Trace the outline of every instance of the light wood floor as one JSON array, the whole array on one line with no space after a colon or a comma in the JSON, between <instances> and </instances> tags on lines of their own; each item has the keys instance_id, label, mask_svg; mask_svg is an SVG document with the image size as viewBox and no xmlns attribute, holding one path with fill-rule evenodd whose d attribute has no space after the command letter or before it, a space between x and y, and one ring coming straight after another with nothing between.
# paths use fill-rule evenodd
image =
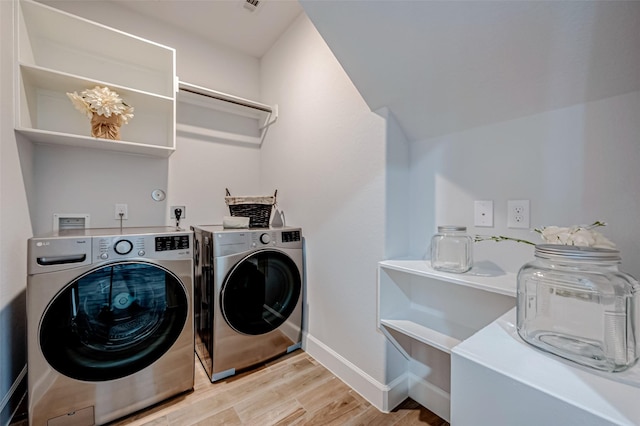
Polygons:
<instances>
[{"instance_id":1,"label":"light wood floor","mask_svg":"<svg viewBox=\"0 0 640 426\"><path fill-rule=\"evenodd\" d=\"M212 384L208 379L200 363L196 360L195 390L110 424L113 426L152 426L168 425L172 426L253 425L257 426L278 425L385 425L414 425L449 426L446 422L428 410L411 400L405 401L399 408L388 414L382 413L303 351L298 350L261 367Z\"/></svg>"},{"instance_id":2,"label":"light wood floor","mask_svg":"<svg viewBox=\"0 0 640 426\"><path fill-rule=\"evenodd\" d=\"M208 426L219 425L230 426L239 425L248 426L293 425L406 426L410 425L435 426L450 426L447 422L409 398L390 414L382 413L303 351L299 350L255 369L212 384L197 359L194 390L170 399L164 402L114 422L108 426ZM11 423L12 426L27 426L25 403L17 416Z\"/></svg>"}]
</instances>

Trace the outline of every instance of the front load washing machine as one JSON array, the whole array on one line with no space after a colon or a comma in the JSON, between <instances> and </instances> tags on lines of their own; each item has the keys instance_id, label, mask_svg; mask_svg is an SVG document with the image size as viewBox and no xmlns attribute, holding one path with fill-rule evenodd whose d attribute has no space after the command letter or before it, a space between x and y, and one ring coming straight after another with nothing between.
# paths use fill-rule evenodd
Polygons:
<instances>
[{"instance_id":1,"label":"front load washing machine","mask_svg":"<svg viewBox=\"0 0 640 426\"><path fill-rule=\"evenodd\" d=\"M32 237L28 243L27 315L28 341L28 408L29 422L31 426L50 425L79 426L103 424L193 388L194 380L194 342L192 304L193 290L193 232L167 227L155 228L93 229L65 231L45 237Z\"/></svg>"},{"instance_id":2,"label":"front load washing machine","mask_svg":"<svg viewBox=\"0 0 640 426\"><path fill-rule=\"evenodd\" d=\"M196 353L212 382L219 380L268 360L300 348L302 335L302 301L303 255L302 230L298 228L225 229L219 226L193 226L195 243L194 270L194 309L196 336L195 341Z\"/></svg>"}]
</instances>

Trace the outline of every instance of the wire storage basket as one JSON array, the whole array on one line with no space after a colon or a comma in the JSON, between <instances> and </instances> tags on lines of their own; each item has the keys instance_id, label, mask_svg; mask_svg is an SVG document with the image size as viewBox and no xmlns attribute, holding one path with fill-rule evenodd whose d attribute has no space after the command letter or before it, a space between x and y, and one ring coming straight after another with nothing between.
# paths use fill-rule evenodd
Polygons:
<instances>
[{"instance_id":1,"label":"wire storage basket","mask_svg":"<svg viewBox=\"0 0 640 426\"><path fill-rule=\"evenodd\" d=\"M277 189L273 196L231 196L230 191L226 189L225 201L229 208L231 216L242 217L250 217L249 227L269 227L270 218L272 210L276 203Z\"/></svg>"}]
</instances>

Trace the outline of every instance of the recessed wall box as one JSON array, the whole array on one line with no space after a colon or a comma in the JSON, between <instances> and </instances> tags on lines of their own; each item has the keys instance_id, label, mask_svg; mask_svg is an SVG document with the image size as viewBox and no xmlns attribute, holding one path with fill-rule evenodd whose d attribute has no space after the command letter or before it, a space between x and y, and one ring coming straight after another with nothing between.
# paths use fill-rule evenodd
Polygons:
<instances>
[{"instance_id":1,"label":"recessed wall box","mask_svg":"<svg viewBox=\"0 0 640 426\"><path fill-rule=\"evenodd\" d=\"M53 218L53 231L58 232L62 230L77 229L85 229L90 227L90 214L64 213L54 213Z\"/></svg>"}]
</instances>

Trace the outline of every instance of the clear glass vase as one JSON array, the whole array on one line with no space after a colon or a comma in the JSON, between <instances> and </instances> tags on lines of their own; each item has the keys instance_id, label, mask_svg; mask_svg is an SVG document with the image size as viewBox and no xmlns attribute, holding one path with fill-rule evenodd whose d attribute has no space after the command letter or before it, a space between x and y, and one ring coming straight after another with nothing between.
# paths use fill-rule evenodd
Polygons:
<instances>
[{"instance_id":1,"label":"clear glass vase","mask_svg":"<svg viewBox=\"0 0 640 426\"><path fill-rule=\"evenodd\" d=\"M612 372L625 370L636 362L638 355L637 337L638 329L638 292L640 287L635 279L629 275L619 271L620 256L618 250L561 245L538 245L535 249L536 259L524 265L518 273L517 294L517 330L522 339L540 349L580 364L600 370Z\"/></svg>"},{"instance_id":2,"label":"clear glass vase","mask_svg":"<svg viewBox=\"0 0 640 426\"><path fill-rule=\"evenodd\" d=\"M460 273L466 272L472 268L473 264L473 240L466 232L466 226L438 226L438 232L431 238L431 264L433 269L447 272Z\"/></svg>"}]
</instances>

